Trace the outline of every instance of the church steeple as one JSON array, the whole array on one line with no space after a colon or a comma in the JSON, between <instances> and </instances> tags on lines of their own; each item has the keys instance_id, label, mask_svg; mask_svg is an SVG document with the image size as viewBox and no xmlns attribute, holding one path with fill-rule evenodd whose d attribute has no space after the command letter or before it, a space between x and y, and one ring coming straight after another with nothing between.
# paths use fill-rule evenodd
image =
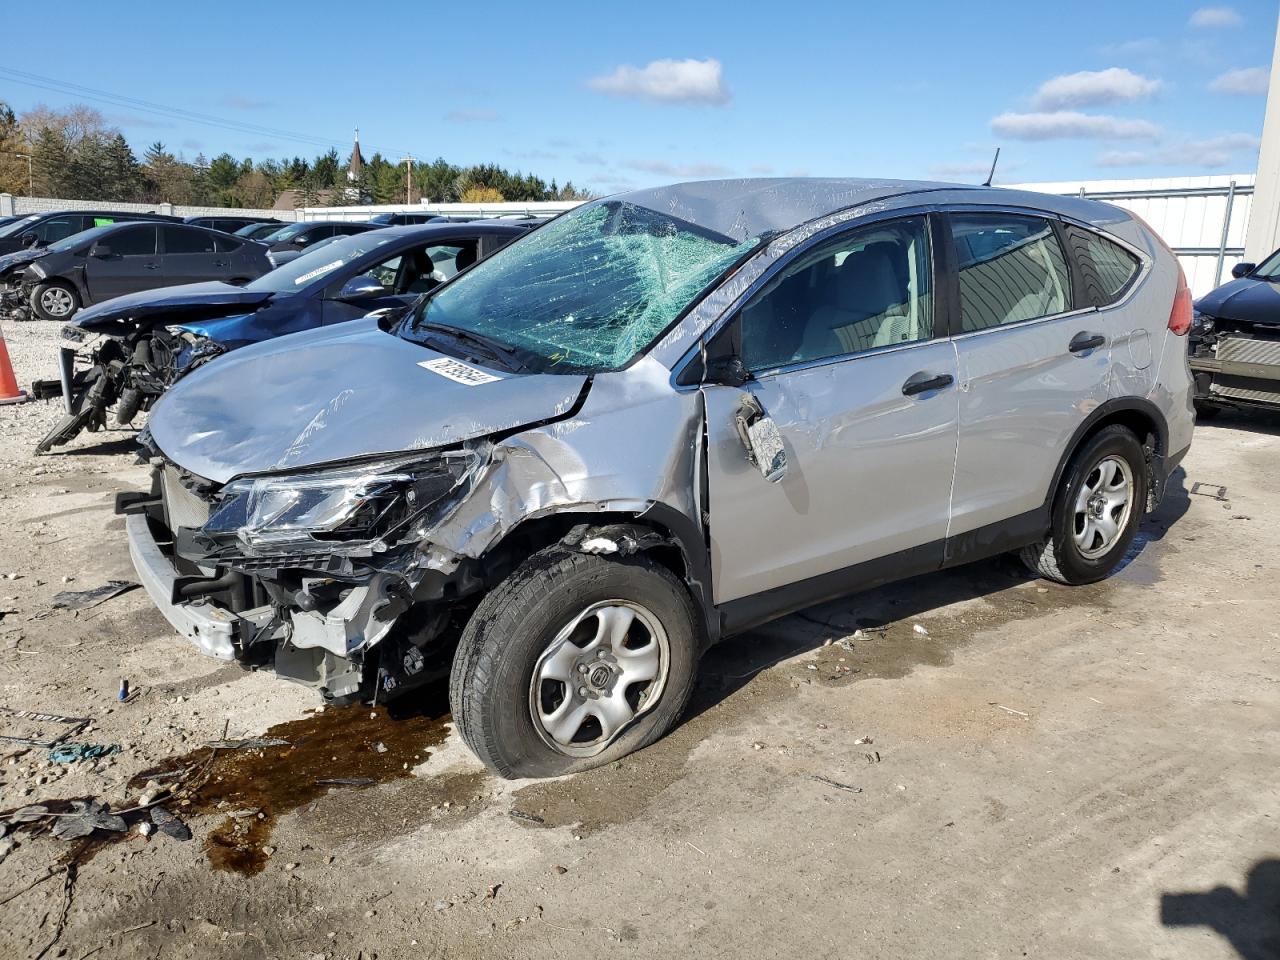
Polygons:
<instances>
[{"instance_id":1,"label":"church steeple","mask_svg":"<svg viewBox=\"0 0 1280 960\"><path fill-rule=\"evenodd\" d=\"M354 133L354 138L352 152L349 160L347 174L348 180L354 182L360 178L364 164L364 159L360 148L358 127L356 127Z\"/></svg>"}]
</instances>

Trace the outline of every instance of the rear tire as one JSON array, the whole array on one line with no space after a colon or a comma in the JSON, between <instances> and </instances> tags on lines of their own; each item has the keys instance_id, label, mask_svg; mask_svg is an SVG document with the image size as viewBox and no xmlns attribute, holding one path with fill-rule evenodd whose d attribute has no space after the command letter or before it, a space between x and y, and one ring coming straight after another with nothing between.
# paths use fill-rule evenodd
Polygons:
<instances>
[{"instance_id":1,"label":"rear tire","mask_svg":"<svg viewBox=\"0 0 1280 960\"><path fill-rule=\"evenodd\" d=\"M79 310L81 305L77 291L69 283L55 280L41 283L34 288L30 296L31 311L42 320L60 322L68 320Z\"/></svg>"},{"instance_id":2,"label":"rear tire","mask_svg":"<svg viewBox=\"0 0 1280 960\"><path fill-rule=\"evenodd\" d=\"M693 688L699 646L695 605L687 589L670 571L641 554L629 557L579 554L556 545L532 556L481 601L462 634L450 677L450 699L454 720L462 739L488 768L505 777L554 777L606 764L654 742L679 721Z\"/></svg>"},{"instance_id":3,"label":"rear tire","mask_svg":"<svg viewBox=\"0 0 1280 960\"><path fill-rule=\"evenodd\" d=\"M1050 537L1022 549L1020 558L1036 574L1063 584L1078 585L1105 579L1124 558L1140 525L1148 498L1148 478L1145 452L1135 435L1126 427L1111 424L1090 437L1072 459L1062 479L1052 508Z\"/></svg>"}]
</instances>

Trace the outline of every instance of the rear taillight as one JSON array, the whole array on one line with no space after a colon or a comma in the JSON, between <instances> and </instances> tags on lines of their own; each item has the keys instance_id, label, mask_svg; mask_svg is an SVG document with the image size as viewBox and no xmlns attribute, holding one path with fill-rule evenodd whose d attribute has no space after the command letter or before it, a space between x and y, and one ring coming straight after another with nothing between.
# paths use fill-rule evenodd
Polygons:
<instances>
[{"instance_id":1,"label":"rear taillight","mask_svg":"<svg viewBox=\"0 0 1280 960\"><path fill-rule=\"evenodd\" d=\"M1179 267L1177 286L1168 324L1169 331L1178 336L1187 335L1191 328L1193 317L1193 307L1192 298L1181 267Z\"/></svg>"}]
</instances>

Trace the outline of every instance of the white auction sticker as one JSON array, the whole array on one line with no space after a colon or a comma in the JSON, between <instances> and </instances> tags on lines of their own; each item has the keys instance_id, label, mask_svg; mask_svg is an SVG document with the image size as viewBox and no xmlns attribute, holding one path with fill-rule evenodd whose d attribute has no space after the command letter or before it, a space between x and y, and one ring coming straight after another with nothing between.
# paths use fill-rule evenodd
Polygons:
<instances>
[{"instance_id":1,"label":"white auction sticker","mask_svg":"<svg viewBox=\"0 0 1280 960\"><path fill-rule=\"evenodd\" d=\"M441 357L430 360L418 362L419 366L459 383L470 386L481 385L501 380L502 378L450 358Z\"/></svg>"},{"instance_id":2,"label":"white auction sticker","mask_svg":"<svg viewBox=\"0 0 1280 960\"><path fill-rule=\"evenodd\" d=\"M340 258L316 268L298 277L294 281L294 285L300 285L334 270L343 265L345 261Z\"/></svg>"}]
</instances>

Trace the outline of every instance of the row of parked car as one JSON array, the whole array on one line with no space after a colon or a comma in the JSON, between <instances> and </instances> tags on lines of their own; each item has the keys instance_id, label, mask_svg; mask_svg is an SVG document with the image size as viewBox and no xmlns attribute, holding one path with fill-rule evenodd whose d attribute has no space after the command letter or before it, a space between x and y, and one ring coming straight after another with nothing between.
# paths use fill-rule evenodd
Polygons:
<instances>
[{"instance_id":1,"label":"row of parked car","mask_svg":"<svg viewBox=\"0 0 1280 960\"><path fill-rule=\"evenodd\" d=\"M1017 552L1036 574L1071 585L1103 579L1123 561L1144 514L1154 508L1191 441L1194 396L1187 352L1193 305L1176 258L1147 226L1121 209L1077 198L897 180L733 180L681 184L591 201L545 223L487 221L382 227L330 241L263 275L140 291L86 307L65 327L59 381L35 383L36 394L64 402L67 416L40 446L151 410L139 442L154 471L151 490L119 497L138 578L174 628L207 654L308 685L329 701L388 700L447 676L454 720L466 744L503 776L553 776L614 760L655 740L680 719L706 647L771 618L863 587L1004 552ZM173 223L153 222L159 257Z\"/></svg>"}]
</instances>

